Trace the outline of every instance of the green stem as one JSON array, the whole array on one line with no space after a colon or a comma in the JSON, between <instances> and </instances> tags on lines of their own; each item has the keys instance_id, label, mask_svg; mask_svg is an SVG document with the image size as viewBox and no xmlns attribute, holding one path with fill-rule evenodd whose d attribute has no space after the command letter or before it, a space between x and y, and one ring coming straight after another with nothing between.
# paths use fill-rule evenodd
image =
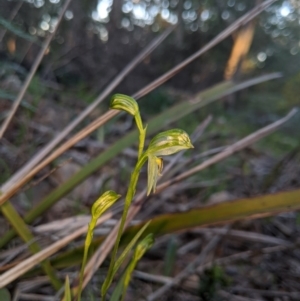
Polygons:
<instances>
[{"instance_id":1,"label":"green stem","mask_svg":"<svg viewBox=\"0 0 300 301\"><path fill-rule=\"evenodd\" d=\"M108 272L107 277L111 282L112 280L113 270L120 241L124 228L129 208L135 193L137 183L139 176L140 171L144 163L146 162L147 158L145 155L142 155L140 159L139 159L131 176L128 190L126 195L123 213L122 215L120 224L117 236L112 253L112 255ZM106 296L105 293L102 297L102 301L105 301Z\"/></svg>"},{"instance_id":2,"label":"green stem","mask_svg":"<svg viewBox=\"0 0 300 301\"><path fill-rule=\"evenodd\" d=\"M135 117L135 122L136 120L137 127L139 131L139 143L138 156L138 160L140 159L143 152L145 139L146 133L146 127L144 130L142 120L139 112Z\"/></svg>"},{"instance_id":3,"label":"green stem","mask_svg":"<svg viewBox=\"0 0 300 301\"><path fill-rule=\"evenodd\" d=\"M88 254L89 249L92 239L93 235L93 231L95 227L97 220L96 220L92 218L91 222L90 222L86 238L85 240L84 251L83 259L80 274L80 278L78 292L78 299L76 300L80 301L81 299L82 288L83 282L84 270L86 265Z\"/></svg>"}]
</instances>

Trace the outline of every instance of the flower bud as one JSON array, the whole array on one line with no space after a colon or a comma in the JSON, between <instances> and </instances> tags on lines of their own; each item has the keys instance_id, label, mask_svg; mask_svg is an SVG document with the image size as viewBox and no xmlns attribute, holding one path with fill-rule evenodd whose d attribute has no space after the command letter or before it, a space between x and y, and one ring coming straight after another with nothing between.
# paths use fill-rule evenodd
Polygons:
<instances>
[{"instance_id":1,"label":"flower bud","mask_svg":"<svg viewBox=\"0 0 300 301\"><path fill-rule=\"evenodd\" d=\"M139 112L139 108L137 103L133 98L126 95L120 94L116 94L112 96L110 103L110 108L113 109L126 111L128 113L134 116L136 116Z\"/></svg>"},{"instance_id":2,"label":"flower bud","mask_svg":"<svg viewBox=\"0 0 300 301\"><path fill-rule=\"evenodd\" d=\"M95 202L93 205L91 210L92 216L93 219L96 220L109 208L122 196L120 195L115 192L110 190L111 191L107 191L100 196Z\"/></svg>"},{"instance_id":3,"label":"flower bud","mask_svg":"<svg viewBox=\"0 0 300 301\"><path fill-rule=\"evenodd\" d=\"M136 248L133 256L136 261L139 261L145 253L145 252L151 248L154 243L154 238L152 233L150 233L139 242Z\"/></svg>"}]
</instances>

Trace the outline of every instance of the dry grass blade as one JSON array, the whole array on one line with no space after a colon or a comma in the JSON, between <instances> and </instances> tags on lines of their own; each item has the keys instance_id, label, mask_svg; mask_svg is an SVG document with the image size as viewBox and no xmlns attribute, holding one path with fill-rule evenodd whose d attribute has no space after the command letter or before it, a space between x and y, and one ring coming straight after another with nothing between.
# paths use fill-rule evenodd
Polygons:
<instances>
[{"instance_id":1,"label":"dry grass blade","mask_svg":"<svg viewBox=\"0 0 300 301\"><path fill-rule=\"evenodd\" d=\"M220 153L207 160L198 166L180 175L173 180L168 181L163 183L157 187L157 192L159 192L176 182L180 181L191 175L212 165L228 157L234 153L252 144L262 138L273 132L286 122L293 116L294 116L297 110L293 109L288 115L281 119L259 130L230 146ZM102 245L98 248L88 263L85 270L84 287L85 287L104 260L109 253L114 244L119 225L118 223L106 238ZM143 191L137 196L130 209L127 216L126 227L134 217L140 210L144 199L146 195L146 191Z\"/></svg>"},{"instance_id":2,"label":"dry grass blade","mask_svg":"<svg viewBox=\"0 0 300 301\"><path fill-rule=\"evenodd\" d=\"M283 245L288 246L292 244L289 241L275 237L258 233L246 231L236 230L231 230L228 232L226 231L222 228L206 228L202 229L197 229L192 232L196 233L207 234L211 233L217 235L225 235L228 237L233 237L239 239L255 242L264 243L268 244Z\"/></svg>"},{"instance_id":3,"label":"dry grass blade","mask_svg":"<svg viewBox=\"0 0 300 301\"><path fill-rule=\"evenodd\" d=\"M236 152L257 141L267 135L270 134L276 130L282 125L295 115L298 110L294 108L283 118L257 131L241 140L226 148L223 151L193 168L168 181L165 182L159 186L158 185L157 191L159 192L167 187L176 183L204 169L213 164L222 160Z\"/></svg>"},{"instance_id":4,"label":"dry grass blade","mask_svg":"<svg viewBox=\"0 0 300 301\"><path fill-rule=\"evenodd\" d=\"M95 100L92 104L91 104L84 110L64 129L38 153L21 169L14 175L10 178L8 182L3 185L2 190L5 191L11 186L11 183L13 183L20 179L39 163L44 157L50 153L53 148L59 144L65 137L99 105L128 74L144 59L156 48L164 41L169 34L173 31L174 27L172 26L163 32L159 37L155 39L138 55L129 63L105 89ZM70 147L69 140L65 145L67 150ZM90 126L94 125L92 123Z\"/></svg>"},{"instance_id":5,"label":"dry grass blade","mask_svg":"<svg viewBox=\"0 0 300 301\"><path fill-rule=\"evenodd\" d=\"M35 266L44 260L48 258L64 247L69 243L78 237L86 233L89 225L86 225L75 231L70 235L58 241L46 248L32 256L24 260L20 263L1 275L0 276L0 288L4 287L21 276ZM113 213L107 213L98 220L97 225L101 224L112 217Z\"/></svg>"},{"instance_id":6,"label":"dry grass blade","mask_svg":"<svg viewBox=\"0 0 300 301\"><path fill-rule=\"evenodd\" d=\"M66 0L66 1L63 7L57 20L57 23L53 32L49 35L44 43L42 48L39 53L21 89L19 93L17 98L13 104L11 110L3 123L1 128L0 131L0 139L2 138L7 128L23 98L26 92L26 91L30 84L32 79L36 72L38 67L43 59L44 55L48 48L50 43L53 38L62 19L71 1L72 0Z\"/></svg>"}]
</instances>

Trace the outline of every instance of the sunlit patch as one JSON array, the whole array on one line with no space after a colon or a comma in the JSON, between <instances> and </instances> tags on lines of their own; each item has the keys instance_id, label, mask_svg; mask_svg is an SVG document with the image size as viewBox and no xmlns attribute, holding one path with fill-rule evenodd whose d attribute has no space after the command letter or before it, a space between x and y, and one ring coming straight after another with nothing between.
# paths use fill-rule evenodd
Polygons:
<instances>
[{"instance_id":1,"label":"sunlit patch","mask_svg":"<svg viewBox=\"0 0 300 301\"><path fill-rule=\"evenodd\" d=\"M281 16L286 17L291 13L291 9L289 4L286 2L284 2L280 9L280 12Z\"/></svg>"},{"instance_id":2,"label":"sunlit patch","mask_svg":"<svg viewBox=\"0 0 300 301\"><path fill-rule=\"evenodd\" d=\"M259 62L264 62L266 60L267 56L265 52L260 52L259 54L258 52L257 58Z\"/></svg>"},{"instance_id":3,"label":"sunlit patch","mask_svg":"<svg viewBox=\"0 0 300 301\"><path fill-rule=\"evenodd\" d=\"M111 10L112 2L112 0L101 0L100 2L99 0L97 7L97 11L99 18L100 19L104 19L108 18L110 10Z\"/></svg>"}]
</instances>

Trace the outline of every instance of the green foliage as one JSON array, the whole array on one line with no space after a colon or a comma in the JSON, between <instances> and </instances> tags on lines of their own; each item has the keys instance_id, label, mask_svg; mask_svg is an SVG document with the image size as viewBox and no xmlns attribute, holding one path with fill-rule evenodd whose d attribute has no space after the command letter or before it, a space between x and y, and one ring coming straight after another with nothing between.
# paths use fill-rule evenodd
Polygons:
<instances>
[{"instance_id":1,"label":"green foliage","mask_svg":"<svg viewBox=\"0 0 300 301\"><path fill-rule=\"evenodd\" d=\"M144 225L137 233L133 238L127 245L122 253L116 261L113 268L113 272L110 277L106 277L101 290L102 296L105 296L110 285L111 285L113 278L121 266L122 264L126 259L129 253L137 242L138 240L149 225L151 221L150 221Z\"/></svg>"},{"instance_id":2,"label":"green foliage","mask_svg":"<svg viewBox=\"0 0 300 301\"><path fill-rule=\"evenodd\" d=\"M0 18L0 25L6 29L12 32L16 35L22 38L31 42L33 42L39 45L41 45L41 44L36 38L36 37L30 35L25 32L21 29L10 22L1 17Z\"/></svg>"},{"instance_id":3,"label":"green foliage","mask_svg":"<svg viewBox=\"0 0 300 301\"><path fill-rule=\"evenodd\" d=\"M167 249L165 254L164 263L164 275L167 276L172 276L174 270L176 259L176 255L178 247L178 244L175 236L173 235L172 235L168 243Z\"/></svg>"},{"instance_id":4,"label":"green foliage","mask_svg":"<svg viewBox=\"0 0 300 301\"><path fill-rule=\"evenodd\" d=\"M72 301L71 292L69 278L67 274L65 282L65 290L64 301Z\"/></svg>"},{"instance_id":5,"label":"green foliage","mask_svg":"<svg viewBox=\"0 0 300 301\"><path fill-rule=\"evenodd\" d=\"M204 274L201 277L200 281L199 294L200 298L204 301L218 300L222 301L216 296L217 291L221 289L229 284L229 280L225 274L222 268L218 266L215 266L210 269L205 270Z\"/></svg>"}]
</instances>

